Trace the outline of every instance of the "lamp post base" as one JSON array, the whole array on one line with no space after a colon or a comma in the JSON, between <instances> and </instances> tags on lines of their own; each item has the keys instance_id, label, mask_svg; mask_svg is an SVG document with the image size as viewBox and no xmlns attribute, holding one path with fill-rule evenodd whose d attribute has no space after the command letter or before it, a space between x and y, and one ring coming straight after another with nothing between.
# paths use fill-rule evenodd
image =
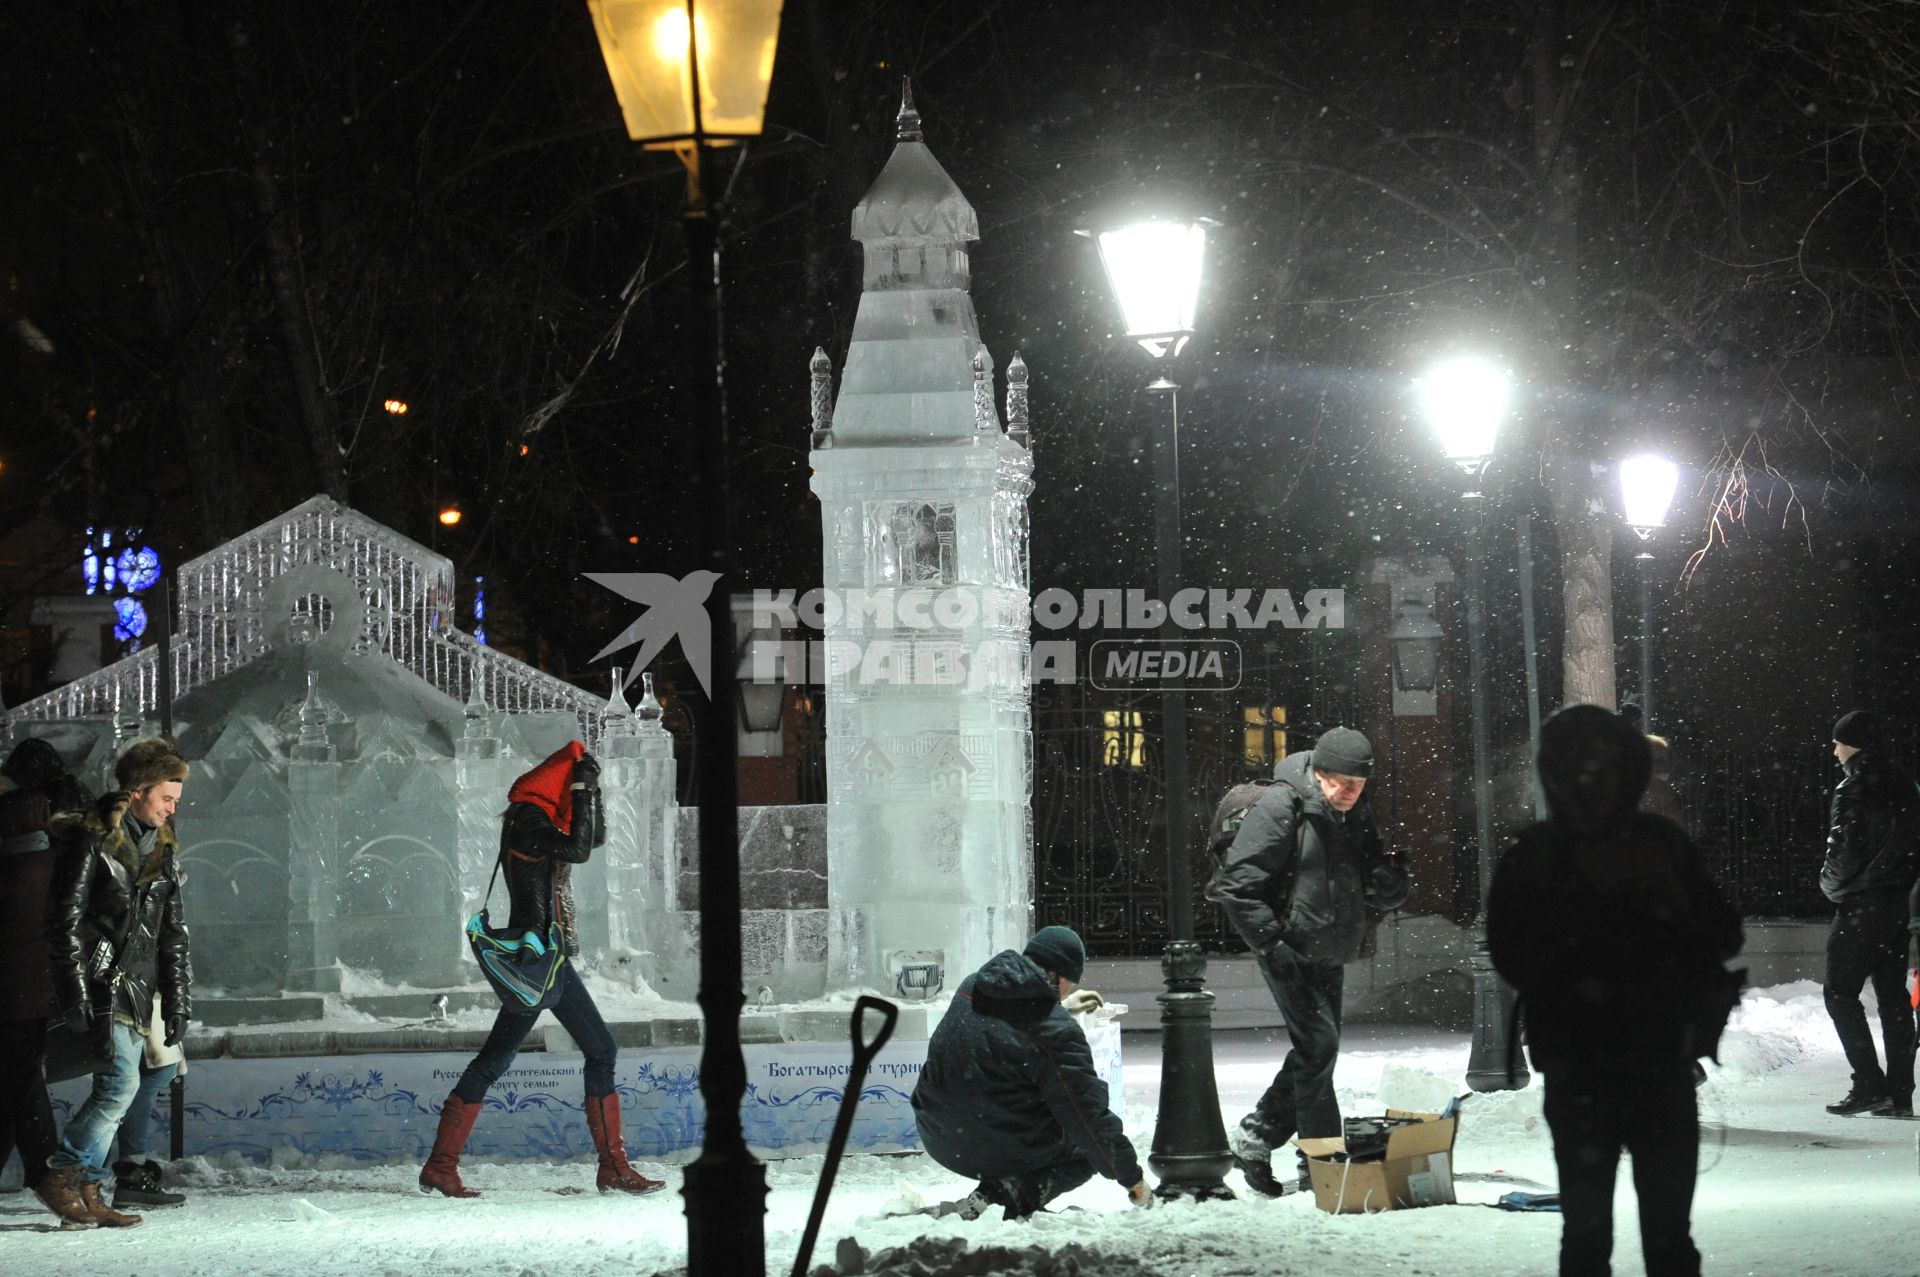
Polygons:
<instances>
[{"instance_id":1,"label":"lamp post base","mask_svg":"<svg viewBox=\"0 0 1920 1277\"><path fill-rule=\"evenodd\" d=\"M1156 1195L1164 1199L1231 1200L1235 1197L1223 1180L1232 1163L1218 1099L1211 1046L1211 1012L1214 996L1204 988L1206 961L1204 952L1195 941L1170 941L1162 963L1166 989L1156 999L1162 1010L1162 1069L1156 1126L1149 1163L1158 1180Z\"/></svg>"},{"instance_id":2,"label":"lamp post base","mask_svg":"<svg viewBox=\"0 0 1920 1277\"><path fill-rule=\"evenodd\" d=\"M1518 1045L1510 1040L1514 993L1494 970L1483 931L1479 932L1470 961L1474 993L1473 1038L1466 1075L1467 1086L1476 1093L1527 1088L1531 1076ZM1509 1073L1509 1055L1513 1064Z\"/></svg>"}]
</instances>

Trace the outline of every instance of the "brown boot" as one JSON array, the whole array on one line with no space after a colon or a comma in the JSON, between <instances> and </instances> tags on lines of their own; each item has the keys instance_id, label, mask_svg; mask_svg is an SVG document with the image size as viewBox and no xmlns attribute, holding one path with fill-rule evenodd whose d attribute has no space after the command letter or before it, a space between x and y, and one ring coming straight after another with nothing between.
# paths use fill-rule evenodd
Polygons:
<instances>
[{"instance_id":1,"label":"brown boot","mask_svg":"<svg viewBox=\"0 0 1920 1277\"><path fill-rule=\"evenodd\" d=\"M459 1157L482 1105L468 1102L450 1092L444 1103L431 1153L419 1176L418 1183L422 1192L438 1192L453 1198L476 1198L482 1194L463 1185L458 1170Z\"/></svg>"},{"instance_id":2,"label":"brown boot","mask_svg":"<svg viewBox=\"0 0 1920 1277\"><path fill-rule=\"evenodd\" d=\"M33 1190L42 1203L63 1220L63 1227L92 1228L95 1224L94 1214L82 1196L83 1168L76 1165L51 1169Z\"/></svg>"},{"instance_id":3,"label":"brown boot","mask_svg":"<svg viewBox=\"0 0 1920 1277\"><path fill-rule=\"evenodd\" d=\"M596 1182L600 1191L618 1190L634 1194L650 1193L665 1186L663 1181L653 1180L634 1170L628 1163L621 1134L621 1118L618 1094L588 1096L586 1102L587 1121L599 1158Z\"/></svg>"},{"instance_id":4,"label":"brown boot","mask_svg":"<svg viewBox=\"0 0 1920 1277\"><path fill-rule=\"evenodd\" d=\"M142 1215L119 1212L108 1206L101 1196L99 1184L89 1180L81 1183L80 1193L96 1225L108 1228L122 1228L138 1226L144 1222Z\"/></svg>"}]
</instances>

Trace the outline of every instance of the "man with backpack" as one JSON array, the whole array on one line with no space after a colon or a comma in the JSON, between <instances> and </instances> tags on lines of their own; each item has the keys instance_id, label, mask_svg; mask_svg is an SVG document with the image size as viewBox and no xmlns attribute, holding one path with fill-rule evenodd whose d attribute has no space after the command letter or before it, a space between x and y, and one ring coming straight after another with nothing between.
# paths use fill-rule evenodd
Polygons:
<instances>
[{"instance_id":1,"label":"man with backpack","mask_svg":"<svg viewBox=\"0 0 1920 1277\"><path fill-rule=\"evenodd\" d=\"M1250 1189L1271 1197L1283 1191L1272 1172L1271 1152L1293 1137L1338 1137L1343 1127L1332 1080L1339 1047L1344 964L1360 956L1372 920L1404 903L1410 888L1408 873L1385 850L1363 794L1374 765L1371 744L1361 732L1337 726L1321 736L1312 750L1292 754L1276 765L1274 781L1248 806L1244 787L1229 794L1215 820L1215 850L1221 861L1206 891L1252 950L1286 1024L1292 1047L1272 1084L1232 1135L1233 1157Z\"/></svg>"}]
</instances>

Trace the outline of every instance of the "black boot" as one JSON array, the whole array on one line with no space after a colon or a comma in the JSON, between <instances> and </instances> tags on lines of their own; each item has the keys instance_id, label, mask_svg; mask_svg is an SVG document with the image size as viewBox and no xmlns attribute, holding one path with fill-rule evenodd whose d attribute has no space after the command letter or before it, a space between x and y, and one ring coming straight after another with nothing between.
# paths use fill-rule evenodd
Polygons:
<instances>
[{"instance_id":1,"label":"black boot","mask_svg":"<svg viewBox=\"0 0 1920 1277\"><path fill-rule=\"evenodd\" d=\"M1272 1147L1263 1139L1247 1130L1244 1121L1241 1126L1229 1133L1229 1144L1235 1166L1241 1171L1249 1190L1263 1196L1275 1198L1282 1196L1285 1190L1272 1173Z\"/></svg>"},{"instance_id":2,"label":"black boot","mask_svg":"<svg viewBox=\"0 0 1920 1277\"><path fill-rule=\"evenodd\" d=\"M1883 1086L1873 1087L1856 1084L1842 1101L1826 1106L1826 1112L1836 1115L1851 1115L1874 1112L1890 1105L1890 1097Z\"/></svg>"},{"instance_id":3,"label":"black boot","mask_svg":"<svg viewBox=\"0 0 1920 1277\"><path fill-rule=\"evenodd\" d=\"M187 1200L184 1195L165 1191L161 1185L161 1169L155 1161L149 1159L143 1163L124 1161L114 1163L115 1187L113 1203L115 1209L172 1207L183 1205Z\"/></svg>"}]
</instances>

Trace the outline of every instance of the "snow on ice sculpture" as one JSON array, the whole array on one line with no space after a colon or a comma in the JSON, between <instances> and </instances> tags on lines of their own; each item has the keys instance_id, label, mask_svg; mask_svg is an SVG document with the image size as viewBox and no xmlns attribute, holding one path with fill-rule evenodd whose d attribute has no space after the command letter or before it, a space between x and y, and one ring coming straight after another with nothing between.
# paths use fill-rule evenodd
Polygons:
<instances>
[{"instance_id":1,"label":"snow on ice sculpture","mask_svg":"<svg viewBox=\"0 0 1920 1277\"><path fill-rule=\"evenodd\" d=\"M903 970L936 964L957 972L1025 939L1030 923L1030 699L1025 677L1029 609L1025 504L1032 487L1030 453L1004 431L992 395L992 357L982 342L971 296L967 244L979 238L976 214L922 141L919 116L905 97L894 152L851 218L864 255L863 288L837 399L824 408L832 371L812 359L813 489L822 504L824 587L843 595L861 589L880 602L877 614L847 607L825 630L826 643L860 655L856 665L833 668L828 681L828 980L893 992ZM1017 407L1025 431L1025 367L1021 363ZM913 597L928 593L945 606L919 607Z\"/></svg>"}]
</instances>

